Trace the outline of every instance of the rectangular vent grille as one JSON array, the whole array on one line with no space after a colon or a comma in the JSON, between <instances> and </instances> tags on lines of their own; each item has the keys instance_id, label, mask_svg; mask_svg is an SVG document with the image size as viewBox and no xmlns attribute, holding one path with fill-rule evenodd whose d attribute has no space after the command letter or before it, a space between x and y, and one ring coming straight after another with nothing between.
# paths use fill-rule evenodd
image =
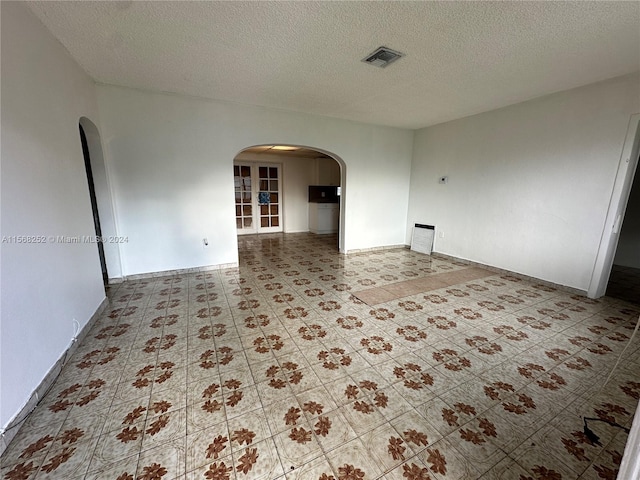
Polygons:
<instances>
[{"instance_id":1,"label":"rectangular vent grille","mask_svg":"<svg viewBox=\"0 0 640 480\"><path fill-rule=\"evenodd\" d=\"M398 59L405 55L393 50L383 46L377 49L361 61L382 68L384 68Z\"/></svg>"},{"instance_id":2,"label":"rectangular vent grille","mask_svg":"<svg viewBox=\"0 0 640 480\"><path fill-rule=\"evenodd\" d=\"M431 225L415 224L414 226L411 244L411 250L429 255L432 253L435 230L435 227Z\"/></svg>"}]
</instances>

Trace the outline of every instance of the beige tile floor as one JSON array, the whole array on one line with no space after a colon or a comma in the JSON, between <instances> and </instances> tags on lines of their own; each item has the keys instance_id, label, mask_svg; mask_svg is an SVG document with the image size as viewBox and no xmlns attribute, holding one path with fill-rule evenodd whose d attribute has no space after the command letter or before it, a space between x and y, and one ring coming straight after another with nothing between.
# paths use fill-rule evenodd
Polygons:
<instances>
[{"instance_id":1,"label":"beige tile floor","mask_svg":"<svg viewBox=\"0 0 640 480\"><path fill-rule=\"evenodd\" d=\"M533 480L614 479L628 434L603 422L589 423L603 445L593 444L583 433L581 416L598 417L630 427L640 393L640 342L636 337L606 387L601 386L630 336L640 309L611 297L594 301L540 284L401 249L340 257L335 237L301 234L240 237L240 269L131 281L108 288L111 303L3 455L0 473L2 479L237 479L388 480L501 479Z\"/></svg>"}]
</instances>

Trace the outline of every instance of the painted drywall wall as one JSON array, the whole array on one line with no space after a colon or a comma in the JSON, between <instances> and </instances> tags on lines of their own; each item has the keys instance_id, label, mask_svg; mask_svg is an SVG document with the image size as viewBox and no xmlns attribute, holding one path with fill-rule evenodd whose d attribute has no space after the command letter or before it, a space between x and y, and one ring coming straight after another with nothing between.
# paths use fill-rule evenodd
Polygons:
<instances>
[{"instance_id":1,"label":"painted drywall wall","mask_svg":"<svg viewBox=\"0 0 640 480\"><path fill-rule=\"evenodd\" d=\"M240 161L246 161L264 164L274 163L282 165L281 175L282 179L282 209L283 231L287 233L309 232L308 219L308 186L313 184L315 169L315 159L308 159L274 155L265 155L246 153L241 153L235 158Z\"/></svg>"},{"instance_id":2,"label":"painted drywall wall","mask_svg":"<svg viewBox=\"0 0 640 480\"><path fill-rule=\"evenodd\" d=\"M551 95L508 107L417 131L415 137L407 234L408 242L414 223L436 224L435 251L506 269L586 291L590 281L630 115L640 111L640 78L635 74ZM439 176L448 176L448 184L438 184Z\"/></svg>"},{"instance_id":3,"label":"painted drywall wall","mask_svg":"<svg viewBox=\"0 0 640 480\"><path fill-rule=\"evenodd\" d=\"M339 186L340 184L341 176L340 165L335 160L328 158L315 158L317 172L314 184L320 185Z\"/></svg>"},{"instance_id":4,"label":"painted drywall wall","mask_svg":"<svg viewBox=\"0 0 640 480\"><path fill-rule=\"evenodd\" d=\"M636 169L636 173L628 201L626 210L620 233L616 254L614 258L614 264L623 266L636 268L640 269L640 176Z\"/></svg>"},{"instance_id":5,"label":"painted drywall wall","mask_svg":"<svg viewBox=\"0 0 640 480\"><path fill-rule=\"evenodd\" d=\"M2 133L1 156L1 233L4 240L1 246L1 283L0 424L4 427L28 400L30 395L70 344L74 331L73 318L83 327L105 298L96 244L72 244L56 243L49 237L94 235L89 193L78 127L80 116L98 120L94 85L60 45L22 3L1 2L1 123ZM45 243L14 243L11 238L26 240L25 236L43 236Z\"/></svg>"},{"instance_id":6,"label":"painted drywall wall","mask_svg":"<svg viewBox=\"0 0 640 480\"><path fill-rule=\"evenodd\" d=\"M97 86L103 144L115 200L119 234L130 238L120 249L124 275L237 262L237 243L234 212L233 160L239 152L250 146L276 143L305 146L331 152L346 163L344 250L404 244L413 140L413 131L361 124L329 118L205 100L198 98L161 94L110 86ZM201 240L204 236L209 239L209 248L204 248Z\"/></svg>"}]
</instances>

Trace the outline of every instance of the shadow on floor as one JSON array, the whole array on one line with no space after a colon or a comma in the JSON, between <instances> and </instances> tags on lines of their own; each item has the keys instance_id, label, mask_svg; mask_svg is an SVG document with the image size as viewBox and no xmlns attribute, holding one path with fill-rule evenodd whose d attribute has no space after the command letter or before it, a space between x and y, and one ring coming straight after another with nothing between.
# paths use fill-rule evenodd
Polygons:
<instances>
[{"instance_id":1,"label":"shadow on floor","mask_svg":"<svg viewBox=\"0 0 640 480\"><path fill-rule=\"evenodd\" d=\"M626 267L618 265L613 265L609 282L607 288L606 295L615 298L627 301L640 306L640 269L630 267Z\"/></svg>"}]
</instances>

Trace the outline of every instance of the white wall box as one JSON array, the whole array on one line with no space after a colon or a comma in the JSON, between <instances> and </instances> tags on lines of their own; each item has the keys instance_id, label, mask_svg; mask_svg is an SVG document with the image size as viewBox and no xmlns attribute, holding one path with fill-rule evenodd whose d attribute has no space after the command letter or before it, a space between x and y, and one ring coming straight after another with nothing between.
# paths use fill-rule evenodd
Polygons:
<instances>
[{"instance_id":1,"label":"white wall box","mask_svg":"<svg viewBox=\"0 0 640 480\"><path fill-rule=\"evenodd\" d=\"M338 230L340 206L338 203L309 203L309 231L315 234L323 234L336 233Z\"/></svg>"},{"instance_id":2,"label":"white wall box","mask_svg":"<svg viewBox=\"0 0 640 480\"><path fill-rule=\"evenodd\" d=\"M432 252L435 233L435 227L431 225L415 224L414 226L411 244L411 250L421 253L428 254L430 255Z\"/></svg>"}]
</instances>

